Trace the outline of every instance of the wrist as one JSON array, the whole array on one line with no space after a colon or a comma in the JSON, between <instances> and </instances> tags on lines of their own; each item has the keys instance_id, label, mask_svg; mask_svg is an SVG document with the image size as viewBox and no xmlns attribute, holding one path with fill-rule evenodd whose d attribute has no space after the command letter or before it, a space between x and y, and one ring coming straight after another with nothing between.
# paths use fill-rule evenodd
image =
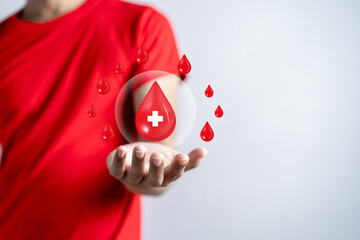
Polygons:
<instances>
[{"instance_id":1,"label":"wrist","mask_svg":"<svg viewBox=\"0 0 360 240\"><path fill-rule=\"evenodd\" d=\"M139 187L132 185L127 184L122 182L122 183L128 191L129 191L135 194L147 195L154 196L158 196L162 194L169 188L171 184L167 185L168 186L156 187L151 187L147 188Z\"/></svg>"}]
</instances>

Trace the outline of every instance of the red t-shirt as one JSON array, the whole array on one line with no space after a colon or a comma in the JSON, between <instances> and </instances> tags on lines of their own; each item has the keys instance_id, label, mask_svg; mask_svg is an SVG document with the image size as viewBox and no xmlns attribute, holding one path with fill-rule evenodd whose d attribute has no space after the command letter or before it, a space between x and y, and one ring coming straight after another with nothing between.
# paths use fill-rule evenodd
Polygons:
<instances>
[{"instance_id":1,"label":"red t-shirt","mask_svg":"<svg viewBox=\"0 0 360 240\"><path fill-rule=\"evenodd\" d=\"M130 77L140 72L151 70L161 70L175 73L179 57L172 30L166 18L151 8L115 0L89 0L75 10L54 20L44 23L34 23L21 19L17 13L0 24L0 142L3 148L0 171L0 239L141 239L141 227L140 196L128 192L120 182L110 176L106 167L106 157L114 149L125 142L117 129L114 114L115 100L120 89ZM150 57L147 63L140 65L136 63L136 53L142 44ZM108 122L115 132L115 137L110 141L103 141L101 133ZM97 85L101 77L106 79L110 86L110 91L103 95L98 93ZM88 110L92 104L96 110L96 116L91 119L88 115ZM115 68L119 62L125 71L121 74L117 74Z\"/></svg>"}]
</instances>

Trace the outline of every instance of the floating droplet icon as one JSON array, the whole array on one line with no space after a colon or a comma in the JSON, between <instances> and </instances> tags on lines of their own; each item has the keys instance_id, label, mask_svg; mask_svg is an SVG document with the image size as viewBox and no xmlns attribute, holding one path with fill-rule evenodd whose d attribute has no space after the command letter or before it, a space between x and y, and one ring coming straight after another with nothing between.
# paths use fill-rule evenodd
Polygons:
<instances>
[{"instance_id":1,"label":"floating droplet icon","mask_svg":"<svg viewBox=\"0 0 360 240\"><path fill-rule=\"evenodd\" d=\"M202 140L207 142L211 141L214 137L214 133L213 130L208 122L207 121L201 131L200 135Z\"/></svg>"},{"instance_id":2,"label":"floating droplet icon","mask_svg":"<svg viewBox=\"0 0 360 240\"><path fill-rule=\"evenodd\" d=\"M176 118L175 113L171 105L157 82L155 81L152 85L150 89L140 105L140 106L136 114L135 121L136 128L140 135L146 139L150 141L159 141L163 140L167 138L171 135L174 130L176 123Z\"/></svg>"},{"instance_id":3,"label":"floating droplet icon","mask_svg":"<svg viewBox=\"0 0 360 240\"><path fill-rule=\"evenodd\" d=\"M88 116L91 117L95 117L96 115L96 111L94 107L93 106L92 104L88 110Z\"/></svg>"},{"instance_id":4,"label":"floating droplet icon","mask_svg":"<svg viewBox=\"0 0 360 240\"><path fill-rule=\"evenodd\" d=\"M118 63L115 68L115 73L118 74L122 74L124 70L121 64L119 63Z\"/></svg>"},{"instance_id":5,"label":"floating droplet icon","mask_svg":"<svg viewBox=\"0 0 360 240\"><path fill-rule=\"evenodd\" d=\"M220 106L219 104L215 111L215 116L219 118L221 118L223 115L223 111L221 107Z\"/></svg>"},{"instance_id":6,"label":"floating droplet icon","mask_svg":"<svg viewBox=\"0 0 360 240\"><path fill-rule=\"evenodd\" d=\"M109 92L110 88L109 83L105 80L107 79L101 78L100 78L99 82L97 84L97 91L101 94L105 94Z\"/></svg>"},{"instance_id":7,"label":"floating droplet icon","mask_svg":"<svg viewBox=\"0 0 360 240\"><path fill-rule=\"evenodd\" d=\"M209 84L205 91L205 96L210 98L211 97L213 96L214 92L210 85Z\"/></svg>"},{"instance_id":8,"label":"floating droplet icon","mask_svg":"<svg viewBox=\"0 0 360 240\"><path fill-rule=\"evenodd\" d=\"M191 65L185 54L184 54L180 61L179 62L178 66L178 70L180 74L188 74L191 70Z\"/></svg>"},{"instance_id":9,"label":"floating droplet icon","mask_svg":"<svg viewBox=\"0 0 360 240\"><path fill-rule=\"evenodd\" d=\"M143 64L147 62L149 58L147 53L144 47L141 44L141 46L137 52L136 57L136 62L139 64Z\"/></svg>"},{"instance_id":10,"label":"floating droplet icon","mask_svg":"<svg viewBox=\"0 0 360 240\"><path fill-rule=\"evenodd\" d=\"M101 133L102 138L106 141L108 141L112 140L114 136L114 132L110 124L108 123L107 123Z\"/></svg>"}]
</instances>

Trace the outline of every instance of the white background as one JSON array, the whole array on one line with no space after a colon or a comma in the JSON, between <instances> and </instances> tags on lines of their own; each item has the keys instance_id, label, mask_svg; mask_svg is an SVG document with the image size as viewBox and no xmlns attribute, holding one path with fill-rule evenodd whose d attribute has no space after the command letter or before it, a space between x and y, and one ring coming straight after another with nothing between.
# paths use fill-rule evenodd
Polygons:
<instances>
[{"instance_id":1,"label":"white background","mask_svg":"<svg viewBox=\"0 0 360 240\"><path fill-rule=\"evenodd\" d=\"M180 148L187 151L196 146L208 147L209 154L200 168L186 174L180 182L165 195L159 198L144 198L144 236L146 240L251 239L257 240L338 239L345 240L360 239L360 96L360 2L348 0L282 1L254 0L185 0L179 1L155 0L150 3L164 11L170 18L176 31L181 48L187 55L193 66L189 83L195 95L198 109L197 122L193 132ZM203 143L198 134L205 121L209 121L215 132L215 139L209 143ZM4 17L22 5L25 1L13 0L0 2L0 18ZM218 103L222 106L225 113L223 119L215 119L213 112ZM209 83L215 90L214 98L206 99L203 92Z\"/></svg>"}]
</instances>

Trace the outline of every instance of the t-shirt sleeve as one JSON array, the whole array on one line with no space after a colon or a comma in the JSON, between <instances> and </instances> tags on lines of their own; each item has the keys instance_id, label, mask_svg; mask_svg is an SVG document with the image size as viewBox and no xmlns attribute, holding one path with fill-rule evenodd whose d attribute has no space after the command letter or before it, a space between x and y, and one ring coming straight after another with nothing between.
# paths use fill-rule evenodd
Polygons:
<instances>
[{"instance_id":1,"label":"t-shirt sleeve","mask_svg":"<svg viewBox=\"0 0 360 240\"><path fill-rule=\"evenodd\" d=\"M163 15L152 8L147 8L145 9L140 18L136 30L136 36L134 56L134 61L133 76L140 73L153 70L159 70L175 74L177 74L177 67L179 60L179 54L177 45L172 28L167 18ZM136 63L136 52L143 46L148 55L148 62L141 64Z\"/></svg>"}]
</instances>

